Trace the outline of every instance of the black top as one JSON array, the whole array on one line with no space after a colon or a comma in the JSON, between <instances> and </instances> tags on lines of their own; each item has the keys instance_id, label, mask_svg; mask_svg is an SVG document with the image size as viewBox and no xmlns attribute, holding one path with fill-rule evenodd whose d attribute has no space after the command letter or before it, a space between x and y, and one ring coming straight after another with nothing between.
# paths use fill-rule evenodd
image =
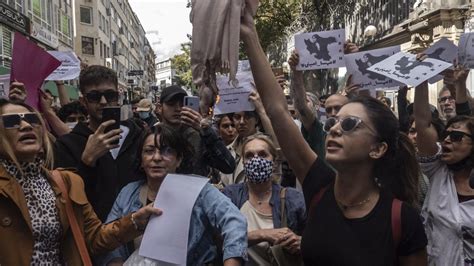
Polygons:
<instances>
[{"instance_id":1,"label":"black top","mask_svg":"<svg viewBox=\"0 0 474 266\"><path fill-rule=\"evenodd\" d=\"M314 208L313 213L309 213L307 224L303 234L302 243L302 252L305 265L393 265L398 256L405 256L410 255L424 248L427 244L427 240L421 220L417 211L406 204L402 204L401 217L401 240L397 250L395 252L391 222L391 209L393 197L387 191L381 190L380 197L373 210L365 217L354 219L346 218L338 206L334 194L334 184L335 174L329 166L318 158L313 165L305 179L303 187L306 205L309 210L312 197L324 187L328 187L318 204Z\"/></svg>"},{"instance_id":2,"label":"black top","mask_svg":"<svg viewBox=\"0 0 474 266\"><path fill-rule=\"evenodd\" d=\"M68 134L64 135L57 140L54 147L55 155L54 161L55 167L70 168L76 168L78 173L82 178L85 184L85 189L87 197L98 217L104 222L112 207L118 194L124 186L131 182L139 179L135 171L137 167L136 162L139 147L138 143L143 133L142 129L131 120L121 122L121 124L129 128L129 132L120 149L118 156L115 160L109 152L98 159L94 167L90 167L84 164L81 159L84 150L89 136L94 133L88 127L86 123L80 123Z\"/></svg>"}]
</instances>

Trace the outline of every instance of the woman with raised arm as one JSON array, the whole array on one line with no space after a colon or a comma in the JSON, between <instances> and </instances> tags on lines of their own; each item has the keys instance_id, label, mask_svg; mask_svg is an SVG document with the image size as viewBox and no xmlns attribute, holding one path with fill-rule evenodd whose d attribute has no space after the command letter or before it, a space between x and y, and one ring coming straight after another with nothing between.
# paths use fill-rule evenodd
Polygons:
<instances>
[{"instance_id":1,"label":"woman with raised arm","mask_svg":"<svg viewBox=\"0 0 474 266\"><path fill-rule=\"evenodd\" d=\"M302 244L302 254L306 265L426 265L426 238L420 218L415 209L410 206L416 200L417 164L414 155L414 149L407 137L398 133L398 121L392 112L383 104L373 98L359 98L351 101L342 107L337 116L328 120L324 127L328 134L326 141L326 160L336 169L336 173L329 167L313 152L305 141L287 111L285 98L277 82L273 76L270 65L260 44L251 11L246 9L241 26L241 34L251 65L256 85L283 152L293 170L303 186L306 205L309 210L307 224L303 233ZM394 196L407 202L402 204L399 200L394 200Z\"/></svg>"},{"instance_id":2,"label":"woman with raised arm","mask_svg":"<svg viewBox=\"0 0 474 266\"><path fill-rule=\"evenodd\" d=\"M425 82L415 89L415 102L414 109L417 137L418 158L423 172L430 179L430 184L422 211L425 228L428 239L428 252L430 265L474 265L474 189L469 186L469 179L474 167L474 151L473 147L474 125L474 118L469 116L456 116L448 120L444 134L441 138L441 146L438 142L436 129L433 123L428 100L428 86ZM457 66L454 71L454 79L465 82L464 77L469 71Z\"/></svg>"}]
</instances>

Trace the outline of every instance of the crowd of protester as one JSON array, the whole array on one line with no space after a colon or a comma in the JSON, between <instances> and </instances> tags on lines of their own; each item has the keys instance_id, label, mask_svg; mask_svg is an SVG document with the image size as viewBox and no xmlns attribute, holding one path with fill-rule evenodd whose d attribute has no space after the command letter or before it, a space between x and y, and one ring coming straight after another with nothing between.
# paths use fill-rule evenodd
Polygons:
<instances>
[{"instance_id":1,"label":"crowd of protester","mask_svg":"<svg viewBox=\"0 0 474 266\"><path fill-rule=\"evenodd\" d=\"M67 201L71 204L93 265L121 265L140 248L144 231L151 217L166 215L166 211L152 207L161 185L169 174L193 175L209 180L197 197L190 216L187 256L187 265L474 265L474 189L469 183L474 165L474 119L466 84L469 71L460 65L444 72L444 88L438 93L438 107L429 104L428 82L424 82L414 89L414 103L408 103L408 87L401 87L395 102L385 96L373 97L362 94L350 80L339 93L317 96L305 87L303 71L296 70L299 60L298 52L293 52L288 62L291 69L290 80L275 75L260 44L251 11L246 10L241 24L241 39L251 65L255 86L248 99L256 110L209 116L182 104L187 91L176 85L164 88L158 100L139 99L129 102L133 115L120 123L117 129L108 130L116 121L104 121L103 108L119 105L118 78L114 70L101 66L84 66L79 77L80 101L71 101L62 94L60 109L52 108L52 95L42 94L39 112L25 103L27 92L21 80L10 83L8 99L0 99L0 265L87 265L68 218ZM355 44L347 43L345 53L359 51ZM290 97L284 96L283 87L290 81ZM63 83L56 82L58 89L64 93ZM66 191L62 188L58 178L65 183Z\"/></svg>"}]
</instances>

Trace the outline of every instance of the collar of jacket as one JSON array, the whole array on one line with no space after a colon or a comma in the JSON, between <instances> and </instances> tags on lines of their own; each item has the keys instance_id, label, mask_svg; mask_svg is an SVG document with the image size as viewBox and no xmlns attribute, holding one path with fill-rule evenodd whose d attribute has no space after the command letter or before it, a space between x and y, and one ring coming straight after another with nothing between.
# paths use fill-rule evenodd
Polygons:
<instances>
[{"instance_id":1,"label":"collar of jacket","mask_svg":"<svg viewBox=\"0 0 474 266\"><path fill-rule=\"evenodd\" d=\"M0 195L11 199L16 205L22 214L23 218L28 226L32 233L32 227L29 213L25 197L22 189L16 178L11 176L0 163ZM47 178L50 183L53 190L56 196L56 206L58 209L59 216L62 227L63 236L68 229L69 225L68 219L65 210L65 200L61 196L62 192L61 191L54 181L53 181L49 171L44 168L44 173L46 173Z\"/></svg>"}]
</instances>

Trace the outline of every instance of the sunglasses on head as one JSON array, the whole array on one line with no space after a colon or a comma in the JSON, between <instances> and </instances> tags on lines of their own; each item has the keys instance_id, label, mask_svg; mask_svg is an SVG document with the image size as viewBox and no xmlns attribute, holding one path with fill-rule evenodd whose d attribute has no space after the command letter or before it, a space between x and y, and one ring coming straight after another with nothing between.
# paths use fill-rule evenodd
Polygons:
<instances>
[{"instance_id":1,"label":"sunglasses on head","mask_svg":"<svg viewBox=\"0 0 474 266\"><path fill-rule=\"evenodd\" d=\"M39 126L40 124L40 120L37 114L32 112L31 113L27 113L11 114L1 115L1 117L3 122L3 126L5 129L9 129L20 128L20 125L22 120L28 123L32 126Z\"/></svg>"},{"instance_id":2,"label":"sunglasses on head","mask_svg":"<svg viewBox=\"0 0 474 266\"><path fill-rule=\"evenodd\" d=\"M103 92L96 91L92 91L86 94L85 95L86 98L88 102L94 103L98 103L100 102L102 97L104 97L107 102L117 102L118 100L119 93L117 91L113 90L107 90Z\"/></svg>"},{"instance_id":3,"label":"sunglasses on head","mask_svg":"<svg viewBox=\"0 0 474 266\"><path fill-rule=\"evenodd\" d=\"M342 118L332 117L327 119L324 125L323 130L328 133L329 133L332 127L334 127L339 121L342 131L345 132L350 132L355 130L360 124L365 123L359 117L349 116ZM366 125L369 130L375 134L375 133L376 132Z\"/></svg>"},{"instance_id":4,"label":"sunglasses on head","mask_svg":"<svg viewBox=\"0 0 474 266\"><path fill-rule=\"evenodd\" d=\"M451 130L453 131L445 131L443 135L443 139L446 139L449 135L450 140L453 142L458 142L462 141L463 137L466 136L472 139L473 138L472 135L466 133L461 131L457 131Z\"/></svg>"}]
</instances>

